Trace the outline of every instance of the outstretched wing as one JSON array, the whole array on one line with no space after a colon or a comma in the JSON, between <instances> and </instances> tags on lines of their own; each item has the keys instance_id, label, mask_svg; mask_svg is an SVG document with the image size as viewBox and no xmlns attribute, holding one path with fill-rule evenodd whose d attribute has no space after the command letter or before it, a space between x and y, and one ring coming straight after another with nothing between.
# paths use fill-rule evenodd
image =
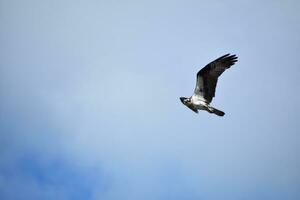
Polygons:
<instances>
[{"instance_id":1,"label":"outstretched wing","mask_svg":"<svg viewBox=\"0 0 300 200\"><path fill-rule=\"evenodd\" d=\"M215 95L215 91L218 79L218 78L225 70L229 68L237 62L237 57L238 56L234 55L227 54L215 60L208 64L197 73L197 79L194 94L202 98L208 103L210 103Z\"/></svg>"}]
</instances>

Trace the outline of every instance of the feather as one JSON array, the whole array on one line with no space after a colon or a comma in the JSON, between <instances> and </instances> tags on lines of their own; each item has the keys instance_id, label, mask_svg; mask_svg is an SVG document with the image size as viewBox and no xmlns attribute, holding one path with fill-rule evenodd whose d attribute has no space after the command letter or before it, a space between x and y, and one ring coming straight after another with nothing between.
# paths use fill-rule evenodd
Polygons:
<instances>
[{"instance_id":1,"label":"feather","mask_svg":"<svg viewBox=\"0 0 300 200\"><path fill-rule=\"evenodd\" d=\"M237 62L237 56L235 55L226 54L211 62L204 67L197 73L197 77L196 86L194 91L194 95L196 95L200 98L204 99L207 103L210 103L215 95L215 92L217 84L218 78L225 70L229 68Z\"/></svg>"}]
</instances>

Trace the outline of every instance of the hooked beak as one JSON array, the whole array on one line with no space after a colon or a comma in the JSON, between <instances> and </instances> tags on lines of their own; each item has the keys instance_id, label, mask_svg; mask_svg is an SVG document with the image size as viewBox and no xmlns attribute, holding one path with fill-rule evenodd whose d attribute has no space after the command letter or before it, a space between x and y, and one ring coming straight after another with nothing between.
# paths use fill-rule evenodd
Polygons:
<instances>
[{"instance_id":1,"label":"hooked beak","mask_svg":"<svg viewBox=\"0 0 300 200\"><path fill-rule=\"evenodd\" d=\"M186 97L180 97L181 102L184 104L185 104L185 100L184 102L185 98Z\"/></svg>"}]
</instances>

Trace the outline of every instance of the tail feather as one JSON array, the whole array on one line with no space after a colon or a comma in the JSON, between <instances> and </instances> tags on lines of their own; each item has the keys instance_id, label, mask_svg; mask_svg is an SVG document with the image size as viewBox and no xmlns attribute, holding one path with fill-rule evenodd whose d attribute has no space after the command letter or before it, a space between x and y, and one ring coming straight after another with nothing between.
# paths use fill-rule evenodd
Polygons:
<instances>
[{"instance_id":1,"label":"tail feather","mask_svg":"<svg viewBox=\"0 0 300 200\"><path fill-rule=\"evenodd\" d=\"M215 108L211 107L210 108L211 113L213 113L219 116L223 116L226 114L224 112Z\"/></svg>"}]
</instances>

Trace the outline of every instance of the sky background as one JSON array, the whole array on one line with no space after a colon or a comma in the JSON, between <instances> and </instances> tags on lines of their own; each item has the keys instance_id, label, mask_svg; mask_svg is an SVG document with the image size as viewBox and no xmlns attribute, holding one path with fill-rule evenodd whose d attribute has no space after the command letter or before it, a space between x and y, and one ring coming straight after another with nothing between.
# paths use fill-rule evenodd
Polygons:
<instances>
[{"instance_id":1,"label":"sky background","mask_svg":"<svg viewBox=\"0 0 300 200\"><path fill-rule=\"evenodd\" d=\"M107 200L251 200L256 199L300 200L300 106L300 58L300 2L295 0L277 1L156 1L43 0L0 0L0 200L37 199L55 200L78 199ZM216 96L211 105L226 112L224 118L204 112L195 114L179 101L179 96L190 96L194 89L197 71L211 61L227 53L237 54L240 60L219 79Z\"/></svg>"}]
</instances>

